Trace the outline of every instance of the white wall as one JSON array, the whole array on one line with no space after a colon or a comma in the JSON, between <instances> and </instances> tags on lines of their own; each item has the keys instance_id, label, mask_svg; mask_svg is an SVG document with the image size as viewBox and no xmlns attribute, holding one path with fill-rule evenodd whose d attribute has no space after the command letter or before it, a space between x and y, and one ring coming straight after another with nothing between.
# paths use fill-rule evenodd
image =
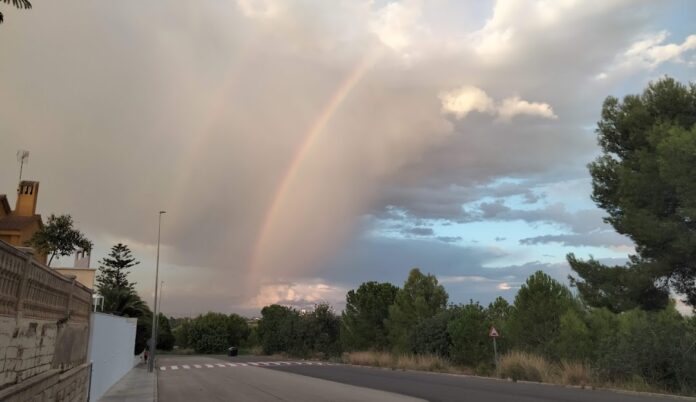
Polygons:
<instances>
[{"instance_id":1,"label":"white wall","mask_svg":"<svg viewBox=\"0 0 696 402\"><path fill-rule=\"evenodd\" d=\"M88 360L92 361L92 371L90 395L90 402L98 400L108 389L125 375L137 362L133 354L134 350L137 319L121 317L102 313L91 313L91 319L90 344Z\"/></svg>"}]
</instances>

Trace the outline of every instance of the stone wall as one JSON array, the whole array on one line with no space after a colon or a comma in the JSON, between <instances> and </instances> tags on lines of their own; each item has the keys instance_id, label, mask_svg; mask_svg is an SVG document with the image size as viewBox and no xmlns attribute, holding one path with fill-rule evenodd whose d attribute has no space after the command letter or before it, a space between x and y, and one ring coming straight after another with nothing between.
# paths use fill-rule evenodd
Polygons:
<instances>
[{"instance_id":1,"label":"stone wall","mask_svg":"<svg viewBox=\"0 0 696 402\"><path fill-rule=\"evenodd\" d=\"M91 308L91 291L74 280L63 276L37 262L30 256L0 240L0 396L0 400L25 401L86 401L86 391L89 380L89 366L86 362L89 339L89 319Z\"/></svg>"},{"instance_id":2,"label":"stone wall","mask_svg":"<svg viewBox=\"0 0 696 402\"><path fill-rule=\"evenodd\" d=\"M0 401L7 402L87 402L90 373L90 364L84 364L69 370L63 372L54 369L33 377L21 383L0 391Z\"/></svg>"}]
</instances>

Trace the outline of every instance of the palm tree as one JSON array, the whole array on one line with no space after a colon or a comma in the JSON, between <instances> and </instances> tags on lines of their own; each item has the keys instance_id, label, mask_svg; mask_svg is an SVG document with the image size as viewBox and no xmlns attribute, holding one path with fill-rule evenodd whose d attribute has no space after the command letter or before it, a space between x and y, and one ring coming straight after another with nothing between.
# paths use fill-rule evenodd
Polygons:
<instances>
[{"instance_id":1,"label":"palm tree","mask_svg":"<svg viewBox=\"0 0 696 402\"><path fill-rule=\"evenodd\" d=\"M149 316L151 313L147 305L134 290L125 288L103 288L98 291L104 297L103 312L120 316L133 317Z\"/></svg>"},{"instance_id":2,"label":"palm tree","mask_svg":"<svg viewBox=\"0 0 696 402\"><path fill-rule=\"evenodd\" d=\"M27 0L0 0L4 3L9 4L11 3L14 6L19 9L31 9L32 7L31 3ZM0 11L0 22L1 24L4 20L3 15Z\"/></svg>"}]
</instances>

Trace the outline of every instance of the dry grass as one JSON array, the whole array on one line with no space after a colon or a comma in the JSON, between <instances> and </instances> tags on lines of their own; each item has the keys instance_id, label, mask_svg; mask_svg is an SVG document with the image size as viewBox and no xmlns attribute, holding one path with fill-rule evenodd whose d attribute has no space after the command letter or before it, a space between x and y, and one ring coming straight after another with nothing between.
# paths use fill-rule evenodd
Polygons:
<instances>
[{"instance_id":1,"label":"dry grass","mask_svg":"<svg viewBox=\"0 0 696 402\"><path fill-rule=\"evenodd\" d=\"M561 383L567 385L571 385L586 386L592 383L591 369L583 363L562 361L559 367Z\"/></svg>"},{"instance_id":2,"label":"dry grass","mask_svg":"<svg viewBox=\"0 0 696 402\"><path fill-rule=\"evenodd\" d=\"M439 356L433 355L412 355L404 354L396 355L385 352L371 352L356 352L344 353L342 357L343 362L349 364L372 366L405 370L412 370L442 372L461 372L461 370L457 370L451 365L449 361Z\"/></svg>"},{"instance_id":3,"label":"dry grass","mask_svg":"<svg viewBox=\"0 0 696 402\"><path fill-rule=\"evenodd\" d=\"M510 378L514 381L520 380L542 382L555 382L554 367L544 357L524 352L513 351L503 356L502 356L499 362L499 375L504 378Z\"/></svg>"}]
</instances>

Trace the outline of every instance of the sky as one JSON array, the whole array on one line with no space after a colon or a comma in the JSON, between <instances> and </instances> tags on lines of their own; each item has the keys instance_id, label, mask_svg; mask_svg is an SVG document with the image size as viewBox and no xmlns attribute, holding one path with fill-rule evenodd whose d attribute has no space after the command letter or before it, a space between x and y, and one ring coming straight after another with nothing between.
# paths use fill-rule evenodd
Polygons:
<instances>
[{"instance_id":1,"label":"sky","mask_svg":"<svg viewBox=\"0 0 696 402\"><path fill-rule=\"evenodd\" d=\"M287 1L283 0L104 2L34 0L32 10L17 10L0 3L5 19L0 30L0 190L14 198L19 168L14 154L21 148L31 152L23 177L40 181L38 213L72 214L77 226L94 242L93 267L118 242L126 243L141 262L130 275L146 301L153 296L158 211L163 210L161 250L162 312L176 317L216 311L256 315L265 304L280 303L304 308L325 301L342 310L346 291L372 279L402 285L412 267L437 276L455 304L474 299L487 304L499 295L511 300L525 279L538 269L567 284L566 253L620 265L633 250L633 243L603 222L604 212L593 205L587 164L599 154L595 130L604 98L638 93L650 82L667 74L683 82L696 81L696 4L689 1L627 1L519 0ZM73 260L63 257L57 265L71 266Z\"/></svg>"}]
</instances>

